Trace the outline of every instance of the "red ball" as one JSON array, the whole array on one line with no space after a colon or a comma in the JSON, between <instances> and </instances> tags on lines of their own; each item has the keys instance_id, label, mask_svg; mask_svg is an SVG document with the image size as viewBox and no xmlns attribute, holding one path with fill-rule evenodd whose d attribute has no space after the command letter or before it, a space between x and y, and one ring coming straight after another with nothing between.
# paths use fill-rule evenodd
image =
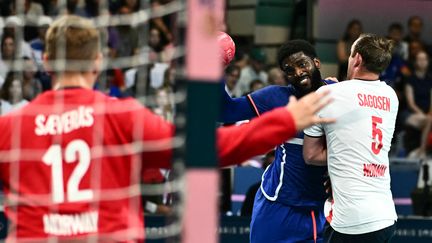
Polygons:
<instances>
[{"instance_id":1,"label":"red ball","mask_svg":"<svg viewBox=\"0 0 432 243\"><path fill-rule=\"evenodd\" d=\"M220 50L220 55L224 66L228 65L233 59L235 54L235 44L231 37L226 33L225 32L219 31L217 38Z\"/></svg>"}]
</instances>

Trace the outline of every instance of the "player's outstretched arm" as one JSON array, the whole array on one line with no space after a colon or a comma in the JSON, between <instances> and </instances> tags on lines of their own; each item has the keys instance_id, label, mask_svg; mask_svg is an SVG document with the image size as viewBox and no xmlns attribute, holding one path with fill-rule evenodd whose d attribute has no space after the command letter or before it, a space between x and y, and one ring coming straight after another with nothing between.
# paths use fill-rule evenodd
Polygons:
<instances>
[{"instance_id":1,"label":"player's outstretched arm","mask_svg":"<svg viewBox=\"0 0 432 243\"><path fill-rule=\"evenodd\" d=\"M292 98L287 106L279 108L265 114L258 118L254 119L249 123L241 126L222 127L217 130L217 148L221 166L226 166L236 164L256 155L263 154L277 145L295 136L296 132L300 131L309 126L318 123L326 123L333 122L333 119L327 119L318 117L316 113L331 101L327 96L328 92L321 93L312 93L297 101L295 98Z\"/></svg>"},{"instance_id":2,"label":"player's outstretched arm","mask_svg":"<svg viewBox=\"0 0 432 243\"><path fill-rule=\"evenodd\" d=\"M298 100L293 96L291 96L288 104L286 107L291 113L295 122L297 131L300 131L314 124L325 123L331 123L335 121L334 119L330 118L323 118L319 117L316 113L330 103L332 99L328 97L329 91L325 91L317 93L315 92L309 94Z\"/></svg>"},{"instance_id":3,"label":"player's outstretched arm","mask_svg":"<svg viewBox=\"0 0 432 243\"><path fill-rule=\"evenodd\" d=\"M221 122L228 123L232 123L244 120L248 120L257 116L250 104L246 96L241 97L237 98L231 98L225 90L224 85L221 85L221 90L222 94L221 97L222 113L220 119Z\"/></svg>"}]
</instances>

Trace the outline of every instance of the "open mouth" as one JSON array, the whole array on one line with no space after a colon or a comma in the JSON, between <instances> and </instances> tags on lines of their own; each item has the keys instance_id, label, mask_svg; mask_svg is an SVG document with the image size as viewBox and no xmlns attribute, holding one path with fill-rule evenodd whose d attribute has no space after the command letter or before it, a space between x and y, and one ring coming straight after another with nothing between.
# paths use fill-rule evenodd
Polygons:
<instances>
[{"instance_id":1,"label":"open mouth","mask_svg":"<svg viewBox=\"0 0 432 243\"><path fill-rule=\"evenodd\" d=\"M299 84L303 85L307 85L309 80L310 80L309 76L307 75L303 75L305 76L302 76L298 78L299 82Z\"/></svg>"}]
</instances>

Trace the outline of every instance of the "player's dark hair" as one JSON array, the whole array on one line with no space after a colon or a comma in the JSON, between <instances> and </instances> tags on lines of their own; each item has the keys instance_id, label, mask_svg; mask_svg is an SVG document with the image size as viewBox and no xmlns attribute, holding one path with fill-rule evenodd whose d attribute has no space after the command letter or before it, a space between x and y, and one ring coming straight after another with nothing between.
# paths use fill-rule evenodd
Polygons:
<instances>
[{"instance_id":1,"label":"player's dark hair","mask_svg":"<svg viewBox=\"0 0 432 243\"><path fill-rule=\"evenodd\" d=\"M365 34L360 36L358 40L355 44L354 48L351 54L353 58L357 52L361 55L365 68L369 71L378 74L385 70L390 62L392 57L392 51L394 46L394 42L383 37L381 37L371 34Z\"/></svg>"},{"instance_id":2,"label":"player's dark hair","mask_svg":"<svg viewBox=\"0 0 432 243\"><path fill-rule=\"evenodd\" d=\"M313 58L317 57L317 55L314 47L308 42L304 40L298 39L296 40L291 40L284 44L278 51L277 58L279 66L283 71L283 60L292 55L299 52L302 52L307 56L313 59Z\"/></svg>"}]
</instances>

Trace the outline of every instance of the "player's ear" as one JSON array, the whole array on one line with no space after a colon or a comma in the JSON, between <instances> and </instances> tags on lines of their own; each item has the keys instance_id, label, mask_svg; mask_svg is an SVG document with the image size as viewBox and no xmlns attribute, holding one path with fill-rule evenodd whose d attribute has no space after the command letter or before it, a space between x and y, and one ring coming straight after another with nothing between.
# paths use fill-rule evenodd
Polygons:
<instances>
[{"instance_id":1,"label":"player's ear","mask_svg":"<svg viewBox=\"0 0 432 243\"><path fill-rule=\"evenodd\" d=\"M353 63L354 65L352 66L356 67L360 67L362 63L362 58L360 54L358 53L356 53L353 58L354 63Z\"/></svg>"},{"instance_id":2,"label":"player's ear","mask_svg":"<svg viewBox=\"0 0 432 243\"><path fill-rule=\"evenodd\" d=\"M103 60L103 54L100 52L99 52L94 62L94 66L93 73L97 75L98 74L99 74L102 68Z\"/></svg>"},{"instance_id":3,"label":"player's ear","mask_svg":"<svg viewBox=\"0 0 432 243\"><path fill-rule=\"evenodd\" d=\"M321 62L320 61L318 58L314 58L313 60L317 69L320 69Z\"/></svg>"},{"instance_id":4,"label":"player's ear","mask_svg":"<svg viewBox=\"0 0 432 243\"><path fill-rule=\"evenodd\" d=\"M42 58L43 62L43 66L45 70L45 71L49 72L53 71L52 70L51 66L49 62L48 55L45 53L43 53Z\"/></svg>"}]
</instances>

